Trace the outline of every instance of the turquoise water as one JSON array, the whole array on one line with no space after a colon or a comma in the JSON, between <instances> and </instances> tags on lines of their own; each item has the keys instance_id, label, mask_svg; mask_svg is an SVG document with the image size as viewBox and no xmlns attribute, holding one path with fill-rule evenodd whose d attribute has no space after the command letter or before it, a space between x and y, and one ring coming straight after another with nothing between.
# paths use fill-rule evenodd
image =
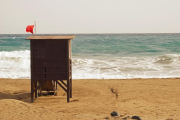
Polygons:
<instances>
[{"instance_id":1,"label":"turquoise water","mask_svg":"<svg viewBox=\"0 0 180 120\"><path fill-rule=\"evenodd\" d=\"M106 55L115 55L120 57L123 56L145 56L162 55L167 53L169 54L173 54L180 53L180 34L104 34L100 35L77 35L77 36L73 41L73 46L72 51L74 54L87 55L97 56Z\"/></svg>"},{"instance_id":2,"label":"turquoise water","mask_svg":"<svg viewBox=\"0 0 180 120\"><path fill-rule=\"evenodd\" d=\"M174 34L76 34L76 37L72 41L72 48L73 70L73 78L76 79L114 79L141 78L157 78L180 77L180 34ZM24 39L27 37L31 35L23 35L12 34L8 35L0 35L0 78L30 78L30 55L29 51L30 47L30 41Z\"/></svg>"}]
</instances>

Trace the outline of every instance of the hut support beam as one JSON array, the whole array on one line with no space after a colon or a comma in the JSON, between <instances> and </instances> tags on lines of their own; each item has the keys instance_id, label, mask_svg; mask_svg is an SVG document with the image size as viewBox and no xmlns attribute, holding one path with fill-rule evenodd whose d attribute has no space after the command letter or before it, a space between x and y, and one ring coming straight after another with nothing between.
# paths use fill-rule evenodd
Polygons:
<instances>
[{"instance_id":1,"label":"hut support beam","mask_svg":"<svg viewBox=\"0 0 180 120\"><path fill-rule=\"evenodd\" d=\"M63 80L59 80L64 84L67 88L67 86L64 82Z\"/></svg>"},{"instance_id":2,"label":"hut support beam","mask_svg":"<svg viewBox=\"0 0 180 120\"><path fill-rule=\"evenodd\" d=\"M40 89L40 88L47 80L42 81L39 85L38 87L38 83L37 85L38 81L32 80L31 83L31 102L34 102L34 97L37 98L38 96L38 89Z\"/></svg>"},{"instance_id":3,"label":"hut support beam","mask_svg":"<svg viewBox=\"0 0 180 120\"><path fill-rule=\"evenodd\" d=\"M31 84L31 102L35 101L34 100L34 81L32 79Z\"/></svg>"},{"instance_id":4,"label":"hut support beam","mask_svg":"<svg viewBox=\"0 0 180 120\"><path fill-rule=\"evenodd\" d=\"M58 80L56 81L56 86L58 84L67 93L67 102L69 102L69 98L72 98L72 79L70 78L67 80L67 84L65 84L63 80L60 80L58 81ZM59 82L59 81L61 81ZM60 83L60 82L62 82ZM63 83L61 84L61 83ZM63 85L65 85L63 86ZM64 86L66 86L64 87ZM63 84L63 85L62 85ZM66 87L66 88L65 88Z\"/></svg>"},{"instance_id":5,"label":"hut support beam","mask_svg":"<svg viewBox=\"0 0 180 120\"><path fill-rule=\"evenodd\" d=\"M70 78L70 98L72 98L72 78Z\"/></svg>"},{"instance_id":6,"label":"hut support beam","mask_svg":"<svg viewBox=\"0 0 180 120\"><path fill-rule=\"evenodd\" d=\"M35 98L38 98L38 91L39 90L35 89ZM38 83L36 80L35 83L36 88Z\"/></svg>"},{"instance_id":7,"label":"hut support beam","mask_svg":"<svg viewBox=\"0 0 180 120\"><path fill-rule=\"evenodd\" d=\"M61 82L60 84L57 80L57 84L66 92L68 91L61 85Z\"/></svg>"}]
</instances>

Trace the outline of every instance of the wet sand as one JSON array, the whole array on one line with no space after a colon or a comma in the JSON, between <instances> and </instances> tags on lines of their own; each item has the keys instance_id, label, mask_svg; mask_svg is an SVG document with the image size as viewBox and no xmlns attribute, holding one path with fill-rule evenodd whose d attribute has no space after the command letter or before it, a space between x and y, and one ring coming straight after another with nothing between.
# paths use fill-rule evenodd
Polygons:
<instances>
[{"instance_id":1,"label":"wet sand","mask_svg":"<svg viewBox=\"0 0 180 120\"><path fill-rule=\"evenodd\" d=\"M57 96L51 95L45 95L38 97L32 104L30 98L30 80L26 79L6 79L0 78L0 119L5 120L23 120L27 119L32 120L32 119L41 120L78 120L108 120L106 119L115 120L113 119L120 120L128 116L140 116L144 120L165 120L169 119L176 120L180 120L180 78L158 79L159 78L151 79L142 79L108 80L73 80L73 97L69 100L72 101L68 104L66 94L59 86ZM120 115L119 117L111 117L110 113L113 111L117 111Z\"/></svg>"}]
</instances>

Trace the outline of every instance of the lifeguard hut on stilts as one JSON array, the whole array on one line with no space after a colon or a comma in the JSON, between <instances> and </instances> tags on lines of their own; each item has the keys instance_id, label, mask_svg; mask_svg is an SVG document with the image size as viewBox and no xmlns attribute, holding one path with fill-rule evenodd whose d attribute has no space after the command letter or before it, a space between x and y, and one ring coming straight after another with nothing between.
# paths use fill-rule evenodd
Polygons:
<instances>
[{"instance_id":1,"label":"lifeguard hut on stilts","mask_svg":"<svg viewBox=\"0 0 180 120\"><path fill-rule=\"evenodd\" d=\"M40 90L50 91L54 91L55 95L57 91L57 85L58 85L64 90L67 92L67 102L69 102L72 97L72 72L71 51L71 41L75 36L76 35L72 35L70 36L31 36L27 38L26 39L26 40L30 40L31 62L31 102L33 102L35 97L36 99L38 96L38 91Z\"/></svg>"}]
</instances>

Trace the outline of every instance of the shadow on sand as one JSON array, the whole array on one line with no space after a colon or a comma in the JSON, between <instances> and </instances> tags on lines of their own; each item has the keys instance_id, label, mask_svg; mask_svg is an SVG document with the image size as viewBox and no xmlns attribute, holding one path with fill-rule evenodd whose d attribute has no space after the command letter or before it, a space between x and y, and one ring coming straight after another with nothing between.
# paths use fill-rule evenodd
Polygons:
<instances>
[{"instance_id":1,"label":"shadow on sand","mask_svg":"<svg viewBox=\"0 0 180 120\"><path fill-rule=\"evenodd\" d=\"M22 101L27 103L31 103L31 93L27 92L29 93L25 92L18 92L20 93L16 92L12 93L4 92L0 92L0 100L5 99L14 99ZM45 99L52 99L56 100L56 98L61 99L66 99L66 97L61 96L63 97L57 96L55 98L54 94L55 93L49 92L44 92L42 95L38 94L39 98L43 100ZM51 96L54 96L54 97L51 98Z\"/></svg>"},{"instance_id":2,"label":"shadow on sand","mask_svg":"<svg viewBox=\"0 0 180 120\"><path fill-rule=\"evenodd\" d=\"M5 99L13 99L20 100L24 102L30 103L31 102L30 99L30 93L18 93L16 92L12 93L0 92L0 100Z\"/></svg>"}]
</instances>

